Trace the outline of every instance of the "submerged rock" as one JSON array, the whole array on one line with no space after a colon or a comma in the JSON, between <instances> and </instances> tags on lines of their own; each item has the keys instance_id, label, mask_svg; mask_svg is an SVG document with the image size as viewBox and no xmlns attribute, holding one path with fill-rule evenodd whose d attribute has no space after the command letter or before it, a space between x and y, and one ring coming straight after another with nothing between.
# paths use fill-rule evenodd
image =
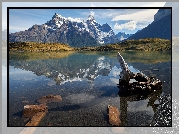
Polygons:
<instances>
[{"instance_id":1,"label":"submerged rock","mask_svg":"<svg viewBox=\"0 0 179 134\"><path fill-rule=\"evenodd\" d=\"M121 120L119 119L120 113L117 107L109 105L108 104L108 109L109 123L114 126L119 126L121 124Z\"/></svg>"},{"instance_id":2,"label":"submerged rock","mask_svg":"<svg viewBox=\"0 0 179 134\"><path fill-rule=\"evenodd\" d=\"M58 102L62 101L62 97L59 95L46 95L48 96L44 96L39 99L38 102L44 104L54 102Z\"/></svg>"}]
</instances>

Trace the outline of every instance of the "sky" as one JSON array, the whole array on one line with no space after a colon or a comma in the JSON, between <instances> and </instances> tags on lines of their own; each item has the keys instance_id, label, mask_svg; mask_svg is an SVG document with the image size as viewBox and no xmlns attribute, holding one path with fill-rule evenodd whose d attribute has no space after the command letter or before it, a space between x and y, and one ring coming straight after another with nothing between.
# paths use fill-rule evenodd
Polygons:
<instances>
[{"instance_id":1,"label":"sky","mask_svg":"<svg viewBox=\"0 0 179 134\"><path fill-rule=\"evenodd\" d=\"M109 24L115 33L122 32L124 32L128 34L132 34L145 27L151 23L154 19L154 15L157 13L158 9L110 9L110 7L163 7L165 4L165 2L114 2L106 3L108 2L104 2L100 4L101 7L106 7L106 9L10 9L9 16L9 32L13 33L26 30L31 27L35 24L41 25L52 19L52 16L56 13L61 15L64 17L80 18L81 20L85 20L91 14L92 14L97 22L102 25L106 23ZM65 6L65 2L50 2L52 3L44 2L39 4L39 2L33 2L27 3L23 2L25 3L19 3L18 7L19 6L24 7L30 6L31 7L37 6L40 7L58 7L59 4L61 7ZM71 5L69 1L68 7L72 6L77 7L81 7L85 5L86 6L90 8L91 7L98 7L100 2L88 2L84 4L83 2L77 2L72 4ZM10 6L11 7L15 6L15 4L11 3L2 3L2 11L6 12L6 7ZM7 28L7 23L5 17L5 13L2 17L2 20L4 17L4 21L2 23L2 30Z\"/></svg>"}]
</instances>

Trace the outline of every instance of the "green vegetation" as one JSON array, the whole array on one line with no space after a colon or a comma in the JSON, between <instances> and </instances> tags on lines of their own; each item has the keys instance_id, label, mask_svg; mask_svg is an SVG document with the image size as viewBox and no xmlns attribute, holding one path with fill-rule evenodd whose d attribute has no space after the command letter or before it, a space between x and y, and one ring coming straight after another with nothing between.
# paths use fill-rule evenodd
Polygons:
<instances>
[{"instance_id":1,"label":"green vegetation","mask_svg":"<svg viewBox=\"0 0 179 134\"><path fill-rule=\"evenodd\" d=\"M113 50L124 51L129 50L127 51L131 50L144 51L166 51L171 50L171 42L172 41L163 39L155 38L147 38L145 39L133 40L129 40L119 43L111 44L95 47L89 47L77 48L74 50L81 51L109 51Z\"/></svg>"},{"instance_id":2,"label":"green vegetation","mask_svg":"<svg viewBox=\"0 0 179 134\"><path fill-rule=\"evenodd\" d=\"M41 52L46 51L69 51L74 50L73 48L65 44L57 43L46 43L30 42L14 42L16 43L12 42L14 43L9 43L9 50L12 51L43 51Z\"/></svg>"},{"instance_id":3,"label":"green vegetation","mask_svg":"<svg viewBox=\"0 0 179 134\"><path fill-rule=\"evenodd\" d=\"M111 44L106 45L98 46L75 48L69 46L69 45L57 43L43 43L25 42L9 43L9 50L16 51L111 51L115 50L122 51L129 51L133 50L138 51L166 51L171 50L171 42L170 40L155 38L145 38L147 39L131 40L127 40L119 43Z\"/></svg>"}]
</instances>

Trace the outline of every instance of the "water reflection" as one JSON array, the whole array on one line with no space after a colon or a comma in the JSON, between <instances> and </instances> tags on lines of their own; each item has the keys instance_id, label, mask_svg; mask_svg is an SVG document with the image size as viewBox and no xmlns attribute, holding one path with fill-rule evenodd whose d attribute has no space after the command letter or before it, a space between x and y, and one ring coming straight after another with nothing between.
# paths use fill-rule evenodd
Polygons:
<instances>
[{"instance_id":1,"label":"water reflection","mask_svg":"<svg viewBox=\"0 0 179 134\"><path fill-rule=\"evenodd\" d=\"M34 72L37 76L44 75L49 78L53 78L56 82L59 85L63 84L67 82L77 81L81 81L83 79L87 79L90 81L94 81L94 79L100 75L104 76L108 76L111 70L115 65L115 61L111 60L111 58L108 58L104 56L96 55L86 55L81 53L77 53L77 54L70 55L67 57L60 57L57 59L39 59L33 60L24 59L25 56L21 56L24 58L16 58L20 56L21 55L17 54L19 56L14 56L14 53L13 55L10 59L9 64L14 67L17 68L23 69Z\"/></svg>"},{"instance_id":2,"label":"water reflection","mask_svg":"<svg viewBox=\"0 0 179 134\"><path fill-rule=\"evenodd\" d=\"M132 123L128 117L129 111L128 109L129 105L128 107L129 102L134 102L142 100L147 100L147 104L144 105L142 111L144 111L145 107L152 107L153 112L156 112L156 110L158 106L158 104L156 104L156 102L159 98L162 93L162 89L160 90L156 90L155 92L146 94L141 94L129 95L125 95L120 92L118 92L118 94L120 98L120 106L121 116L122 114L121 118L122 124L120 125L125 126L134 126L133 121ZM136 126L143 125L145 126L148 125L149 121L146 123L146 120L143 120L143 122L141 118L141 122L145 124L136 123L134 124L139 124ZM141 114L140 111L138 114ZM138 116L140 115L136 115Z\"/></svg>"},{"instance_id":3,"label":"water reflection","mask_svg":"<svg viewBox=\"0 0 179 134\"><path fill-rule=\"evenodd\" d=\"M62 113L54 115L59 115L61 119L65 121L65 117L61 115L68 115L69 119L71 118L82 109L84 110L84 117L86 113L94 113L94 117L99 117L99 120L104 121L104 116L101 116L100 113L106 114L106 109L108 104L115 104L121 110L122 120L124 126L136 125L131 123L132 119L128 119L132 113L128 104L135 102L138 104L141 103L146 110L152 113L150 116L151 117L157 106L155 103L162 91L158 91L153 94L142 96L137 95L131 96L124 96L119 93L117 86L121 69L116 57L116 52L85 52L77 53L73 52L62 54L64 53L41 53L35 54L26 52L24 53L10 53L9 58L9 62L10 68L9 73L10 83L10 106L10 116L22 110L23 105L21 100L16 98L19 96L25 96L27 101L30 103L34 103L40 97L50 94L57 93L61 95L64 101L58 104L52 104L49 107L49 112L57 112L61 111ZM161 52L149 54L145 52L123 52L124 58L127 62L131 71L136 72L148 69L150 73L153 73L151 66L155 65L158 67L170 67L170 53L166 52ZM162 78L166 78L170 80L170 74L164 74L159 70L155 77L159 77L163 74ZM49 113L42 123L42 126L46 125L45 122L49 122L50 117L53 115ZM17 121L16 117L10 117L11 125L14 125ZM135 113L140 112L140 109L134 107ZM108 124L104 123L98 124L95 125L107 126ZM64 124L60 121L62 126L68 126L68 123ZM65 113L63 112L70 110L72 114ZM53 123L58 124L54 117ZM167 89L164 85L165 89L170 91L171 87ZM147 112L144 117L149 116ZM15 110L13 106L18 106ZM141 123L144 123L148 120L145 120ZM76 125L79 123L74 121ZM24 123L16 123L21 125ZM151 58L153 60L147 60ZM138 121L137 125L140 125ZM88 110L92 109L92 111Z\"/></svg>"},{"instance_id":4,"label":"water reflection","mask_svg":"<svg viewBox=\"0 0 179 134\"><path fill-rule=\"evenodd\" d=\"M9 65L18 68L33 72L38 76L44 75L49 78L53 78L56 82L58 85L63 84L66 82L79 81L80 81L85 78L91 81L95 81L93 80L100 75L104 76L108 76L113 67L116 66L120 69L120 65L116 62L116 52L109 53L94 53L96 54L84 53L65 52L55 53L31 53L27 52L23 53L12 53L14 52L10 53L10 58ZM148 53L135 52L131 51L133 52L122 52L122 54L126 60L129 64L132 62L150 62L150 65L153 61L155 63L157 62L168 61L170 60L170 56L168 52L165 53L167 54L160 54L163 52L157 52L159 53L154 52ZM134 69L131 65L130 67L131 70L136 72L139 70ZM105 54L105 56L101 56L104 55Z\"/></svg>"}]
</instances>

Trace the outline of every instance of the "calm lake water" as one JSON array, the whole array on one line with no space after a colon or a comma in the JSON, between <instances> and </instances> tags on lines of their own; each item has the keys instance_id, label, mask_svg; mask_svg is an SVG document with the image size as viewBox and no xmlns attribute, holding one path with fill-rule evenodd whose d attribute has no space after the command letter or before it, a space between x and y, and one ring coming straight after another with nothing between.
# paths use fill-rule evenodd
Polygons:
<instances>
[{"instance_id":1,"label":"calm lake water","mask_svg":"<svg viewBox=\"0 0 179 134\"><path fill-rule=\"evenodd\" d=\"M132 126L147 125L150 121L157 107L159 96L163 94L171 94L171 51L167 52L141 52L129 51L120 53L128 64L131 71L136 72L141 71L148 76L153 76L159 79L163 82L163 89L145 97L133 96L121 97L119 93L119 89L117 86L121 69L116 57L117 51L111 52L46 52L42 53L38 52L24 52L20 53L10 52L9 57L9 126L24 126L28 122L22 116L22 111L25 104L38 104L37 100L41 97L51 94L56 95L61 95L63 100L60 102L55 102L47 104L48 108L48 112L45 117L41 121L39 125L40 126L112 126L108 123L107 106L110 105L115 105L121 112L121 119L122 123L121 126Z\"/></svg>"}]
</instances>

